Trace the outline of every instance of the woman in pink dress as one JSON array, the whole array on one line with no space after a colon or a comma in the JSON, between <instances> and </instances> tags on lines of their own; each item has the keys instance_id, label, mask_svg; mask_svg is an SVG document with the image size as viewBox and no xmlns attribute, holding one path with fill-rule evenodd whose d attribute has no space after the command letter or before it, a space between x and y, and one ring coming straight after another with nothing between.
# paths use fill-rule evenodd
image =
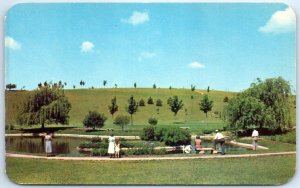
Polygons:
<instances>
[{"instance_id":1,"label":"woman in pink dress","mask_svg":"<svg viewBox=\"0 0 300 188\"><path fill-rule=\"evenodd\" d=\"M201 145L202 142L199 135L197 135L195 139L195 147L196 151L199 151L202 147L202 143Z\"/></svg>"}]
</instances>

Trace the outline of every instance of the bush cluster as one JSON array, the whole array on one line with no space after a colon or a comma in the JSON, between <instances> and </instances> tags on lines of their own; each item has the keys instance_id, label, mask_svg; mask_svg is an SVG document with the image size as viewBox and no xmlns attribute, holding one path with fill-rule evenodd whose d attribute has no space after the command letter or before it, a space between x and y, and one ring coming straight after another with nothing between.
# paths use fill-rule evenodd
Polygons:
<instances>
[{"instance_id":1,"label":"bush cluster","mask_svg":"<svg viewBox=\"0 0 300 188\"><path fill-rule=\"evenodd\" d=\"M185 130L178 128L173 129L159 128L151 126L149 126L144 128L142 133L141 138L142 140L153 141L158 141L165 142L165 145L174 146L182 145L186 145L190 144L191 140L191 136L188 130Z\"/></svg>"},{"instance_id":2,"label":"bush cluster","mask_svg":"<svg viewBox=\"0 0 300 188\"><path fill-rule=\"evenodd\" d=\"M102 142L83 142L85 143L80 143L79 146L79 148L108 148L108 143Z\"/></svg>"},{"instance_id":3,"label":"bush cluster","mask_svg":"<svg viewBox=\"0 0 300 188\"><path fill-rule=\"evenodd\" d=\"M156 118L149 118L148 123L151 125L157 125L158 121Z\"/></svg>"}]
</instances>

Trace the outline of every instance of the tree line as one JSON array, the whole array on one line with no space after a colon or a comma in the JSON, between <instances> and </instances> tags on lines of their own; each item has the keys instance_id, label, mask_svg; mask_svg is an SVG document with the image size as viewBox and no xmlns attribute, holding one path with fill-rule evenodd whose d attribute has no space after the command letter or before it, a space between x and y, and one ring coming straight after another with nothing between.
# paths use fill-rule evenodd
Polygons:
<instances>
[{"instance_id":1,"label":"tree line","mask_svg":"<svg viewBox=\"0 0 300 188\"><path fill-rule=\"evenodd\" d=\"M44 82L43 84L39 83L37 89L29 93L24 102L20 107L17 117L17 123L21 125L33 125L40 124L44 129L45 124L58 123L64 124L68 124L69 120L69 116L68 114L71 109L71 104L65 96L64 93L64 86L66 85L61 82L55 83L49 82L51 83ZM88 113L86 117L83 121L84 126L93 128L98 127L102 127L107 119L103 113L102 114L94 111ZM133 116L138 110L138 106L145 106L143 98L138 103L132 95L128 100L128 104L125 109L130 116L130 121L133 125ZM180 109L181 110L184 105L182 100L179 99L178 96L173 96L168 99L167 103L170 107L171 113L172 111L175 117ZM211 111L213 102L209 100L206 94L199 104L200 108L207 116L207 112ZM115 113L119 110L119 106L117 104L117 99L118 98L114 97L111 99L111 103L108 107L108 111L113 117ZM114 123L123 127L129 123L128 117L117 117ZM163 104L162 100L158 99L156 102L156 106L162 106ZM149 105L154 104L153 100L150 96L147 102Z\"/></svg>"}]
</instances>

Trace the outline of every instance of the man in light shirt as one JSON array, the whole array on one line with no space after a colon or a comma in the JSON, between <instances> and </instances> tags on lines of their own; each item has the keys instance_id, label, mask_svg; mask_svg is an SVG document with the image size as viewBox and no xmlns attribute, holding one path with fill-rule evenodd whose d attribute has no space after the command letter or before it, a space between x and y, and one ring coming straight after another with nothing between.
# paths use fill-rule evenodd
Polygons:
<instances>
[{"instance_id":1,"label":"man in light shirt","mask_svg":"<svg viewBox=\"0 0 300 188\"><path fill-rule=\"evenodd\" d=\"M214 138L214 146L215 150L216 148L217 143L219 143L221 147L221 154L224 155L225 155L225 139L222 133L221 134L218 130L214 131L216 132L216 134Z\"/></svg>"},{"instance_id":2,"label":"man in light shirt","mask_svg":"<svg viewBox=\"0 0 300 188\"><path fill-rule=\"evenodd\" d=\"M253 145L253 150L256 150L258 145L257 144L259 134L257 130L255 128L252 133Z\"/></svg>"}]
</instances>

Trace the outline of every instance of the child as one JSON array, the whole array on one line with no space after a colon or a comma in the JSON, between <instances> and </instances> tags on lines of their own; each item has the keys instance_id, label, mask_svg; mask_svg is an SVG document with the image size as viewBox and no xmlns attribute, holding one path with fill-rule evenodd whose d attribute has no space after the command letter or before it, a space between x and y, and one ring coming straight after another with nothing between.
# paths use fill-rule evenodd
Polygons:
<instances>
[{"instance_id":1,"label":"child","mask_svg":"<svg viewBox=\"0 0 300 188\"><path fill-rule=\"evenodd\" d=\"M120 143L119 139L117 139L115 145L115 156L116 158L120 158L120 153L119 155L120 151Z\"/></svg>"}]
</instances>

